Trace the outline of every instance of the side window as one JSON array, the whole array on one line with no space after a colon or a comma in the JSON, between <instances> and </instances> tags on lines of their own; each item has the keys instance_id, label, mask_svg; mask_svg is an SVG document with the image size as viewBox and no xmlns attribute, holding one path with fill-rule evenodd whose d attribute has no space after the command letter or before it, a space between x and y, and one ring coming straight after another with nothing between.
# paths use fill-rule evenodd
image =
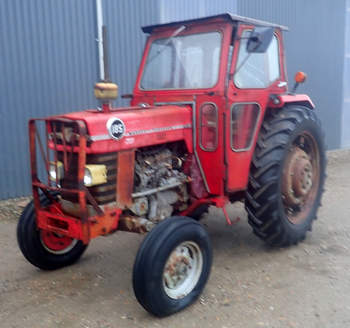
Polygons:
<instances>
[{"instance_id":1,"label":"side window","mask_svg":"<svg viewBox=\"0 0 350 328\"><path fill-rule=\"evenodd\" d=\"M204 103L200 108L200 146L203 150L208 151L215 151L217 147L218 139L218 113L217 106L213 103Z\"/></svg>"},{"instance_id":2,"label":"side window","mask_svg":"<svg viewBox=\"0 0 350 328\"><path fill-rule=\"evenodd\" d=\"M248 150L251 146L259 117L260 112L260 108L258 104L254 103L236 103L231 108L231 149L235 151L241 151Z\"/></svg>"},{"instance_id":3,"label":"side window","mask_svg":"<svg viewBox=\"0 0 350 328\"><path fill-rule=\"evenodd\" d=\"M242 35L236 68L240 68L234 77L234 83L239 88L264 88L268 86L278 79L280 75L278 39L274 36L266 52L264 53L254 53L248 54L246 50L247 40L252 30L245 30Z\"/></svg>"}]
</instances>

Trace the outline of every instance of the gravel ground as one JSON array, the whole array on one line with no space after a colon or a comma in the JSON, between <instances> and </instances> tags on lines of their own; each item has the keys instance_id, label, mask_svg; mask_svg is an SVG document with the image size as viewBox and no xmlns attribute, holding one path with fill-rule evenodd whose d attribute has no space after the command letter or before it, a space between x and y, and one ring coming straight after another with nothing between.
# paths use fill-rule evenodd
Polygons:
<instances>
[{"instance_id":1,"label":"gravel ground","mask_svg":"<svg viewBox=\"0 0 350 328\"><path fill-rule=\"evenodd\" d=\"M43 272L30 265L22 256L17 246L15 237L16 221L28 198L0 202L0 327L65 327L69 328L154 327L238 327L325 328L350 327L350 282L349 278L350 220L350 151L329 152L328 178L322 207L319 212L319 219L315 222L313 231L302 244L286 249L272 249L267 247L251 233L242 204L230 205L229 212L233 218L238 216L242 219L234 226L228 227L220 210L212 209L203 221L210 231L214 249L214 261L211 276L202 296L195 304L184 311L165 319L157 319L146 313L134 297L131 284L131 275L134 258L142 238L138 235L119 232L107 238L99 238L92 242L84 256L76 265L53 272Z\"/></svg>"}]
</instances>

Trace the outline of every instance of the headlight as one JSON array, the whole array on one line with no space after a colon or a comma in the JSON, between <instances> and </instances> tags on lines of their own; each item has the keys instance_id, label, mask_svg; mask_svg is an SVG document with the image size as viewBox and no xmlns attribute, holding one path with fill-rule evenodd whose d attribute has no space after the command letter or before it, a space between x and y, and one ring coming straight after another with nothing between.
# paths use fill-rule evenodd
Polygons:
<instances>
[{"instance_id":1,"label":"headlight","mask_svg":"<svg viewBox=\"0 0 350 328\"><path fill-rule=\"evenodd\" d=\"M63 163L59 161L55 162L50 162L49 165L49 176L50 180L55 181L56 181L56 172L57 174L57 180L61 180L63 178L64 174ZM56 166L57 164L57 168L56 170Z\"/></svg>"},{"instance_id":2,"label":"headlight","mask_svg":"<svg viewBox=\"0 0 350 328\"><path fill-rule=\"evenodd\" d=\"M85 168L84 179L84 185L87 186L91 186L92 182L92 177L89 169Z\"/></svg>"},{"instance_id":3,"label":"headlight","mask_svg":"<svg viewBox=\"0 0 350 328\"><path fill-rule=\"evenodd\" d=\"M107 182L107 169L105 165L100 165L90 164L85 166L84 183L85 186L90 187L90 186L99 185Z\"/></svg>"}]
</instances>

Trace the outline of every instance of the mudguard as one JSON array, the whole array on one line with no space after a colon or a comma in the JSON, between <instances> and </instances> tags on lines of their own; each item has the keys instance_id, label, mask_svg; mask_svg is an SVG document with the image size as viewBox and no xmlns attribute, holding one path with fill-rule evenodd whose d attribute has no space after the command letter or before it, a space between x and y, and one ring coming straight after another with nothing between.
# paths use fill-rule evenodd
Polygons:
<instances>
[{"instance_id":1,"label":"mudguard","mask_svg":"<svg viewBox=\"0 0 350 328\"><path fill-rule=\"evenodd\" d=\"M268 107L273 108L281 108L289 104L296 104L304 106L309 108L310 109L314 109L315 107L312 101L308 95L304 94L284 94L280 95L272 95L270 96L270 100L268 104Z\"/></svg>"}]
</instances>

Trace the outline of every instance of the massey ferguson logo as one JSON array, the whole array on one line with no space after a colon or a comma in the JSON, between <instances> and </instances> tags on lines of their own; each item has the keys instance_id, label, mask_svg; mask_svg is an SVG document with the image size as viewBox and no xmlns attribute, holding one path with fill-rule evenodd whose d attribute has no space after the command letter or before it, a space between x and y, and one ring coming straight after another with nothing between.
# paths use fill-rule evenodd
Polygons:
<instances>
[{"instance_id":1,"label":"massey ferguson logo","mask_svg":"<svg viewBox=\"0 0 350 328\"><path fill-rule=\"evenodd\" d=\"M122 120L121 120L117 118L112 118L108 120L107 125L107 129L109 133L110 136L114 139L118 140L122 138L125 132L125 126Z\"/></svg>"}]
</instances>

